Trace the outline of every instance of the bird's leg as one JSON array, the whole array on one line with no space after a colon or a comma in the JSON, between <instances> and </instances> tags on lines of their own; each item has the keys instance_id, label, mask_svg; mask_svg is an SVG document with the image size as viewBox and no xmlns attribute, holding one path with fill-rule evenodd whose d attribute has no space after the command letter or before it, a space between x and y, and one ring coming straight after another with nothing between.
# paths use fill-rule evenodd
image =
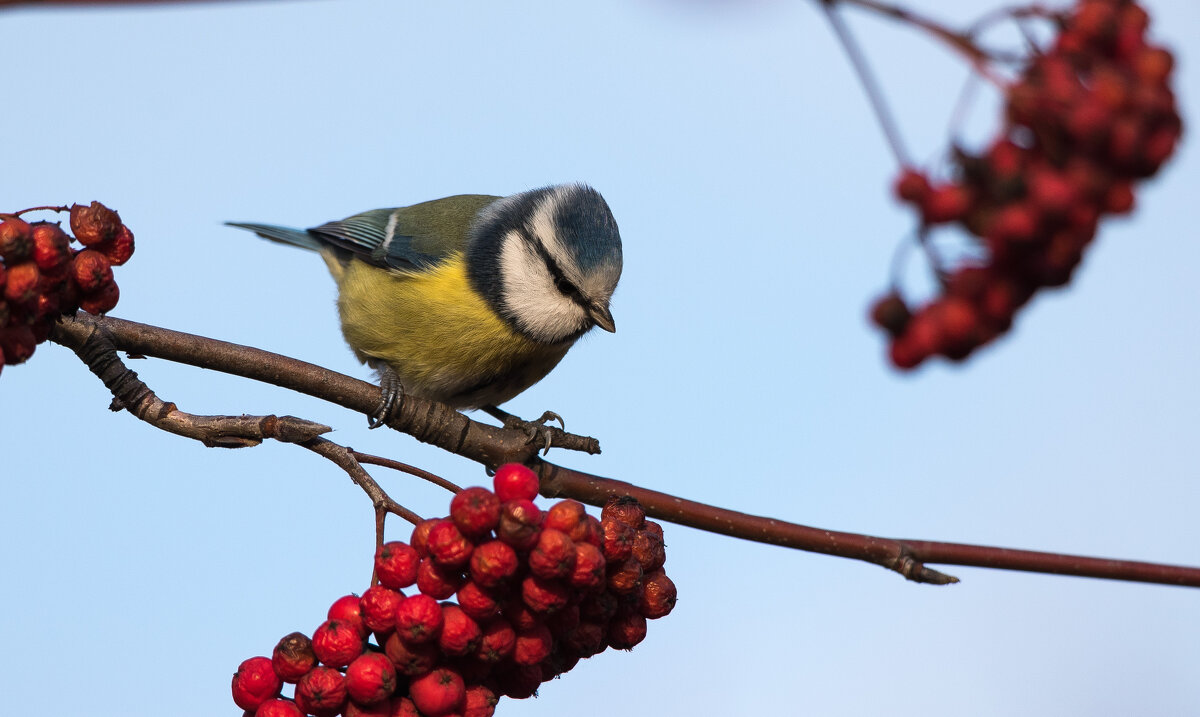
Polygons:
<instances>
[{"instance_id":1,"label":"bird's leg","mask_svg":"<svg viewBox=\"0 0 1200 717\"><path fill-rule=\"evenodd\" d=\"M484 406L480 409L502 422L505 429L521 429L528 437L529 443L540 439L543 445L543 455L547 454L551 446L552 435L549 427L544 424L552 421L557 421L565 432L565 423L561 416L552 411L545 411L540 418L530 421L526 421L495 406Z\"/></svg>"},{"instance_id":2,"label":"bird's leg","mask_svg":"<svg viewBox=\"0 0 1200 717\"><path fill-rule=\"evenodd\" d=\"M399 405L403 392L402 386L399 377L391 367L385 364L380 370L380 386L381 392L380 403L368 417L368 425L371 430L386 424L390 421Z\"/></svg>"}]
</instances>

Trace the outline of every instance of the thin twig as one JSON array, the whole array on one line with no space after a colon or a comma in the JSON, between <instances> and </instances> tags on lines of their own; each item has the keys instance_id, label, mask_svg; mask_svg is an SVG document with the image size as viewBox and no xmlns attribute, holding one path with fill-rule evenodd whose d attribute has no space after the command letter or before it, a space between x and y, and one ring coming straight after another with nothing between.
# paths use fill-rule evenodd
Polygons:
<instances>
[{"instance_id":1,"label":"thin twig","mask_svg":"<svg viewBox=\"0 0 1200 717\"><path fill-rule=\"evenodd\" d=\"M399 516L414 524L421 522L421 517L393 500L364 469L355 457L352 450L323 438L315 438L300 445L330 460L347 472L353 482L367 494L376 510L382 509Z\"/></svg>"},{"instance_id":2,"label":"thin twig","mask_svg":"<svg viewBox=\"0 0 1200 717\"><path fill-rule=\"evenodd\" d=\"M361 463L381 466L402 472L418 477L454 493L460 492L462 488L454 483L432 473L411 465L391 459L361 452L354 449L348 448L352 456Z\"/></svg>"},{"instance_id":3,"label":"thin twig","mask_svg":"<svg viewBox=\"0 0 1200 717\"><path fill-rule=\"evenodd\" d=\"M1014 63L1022 61L1023 57L995 51L988 51L979 46L972 34L954 31L933 20L912 12L906 8L886 3L879 0L820 0L829 10L828 5L843 3L852 5L879 14L929 33L966 59L975 71L998 87L1004 87L1004 80L996 75L989 66L990 62Z\"/></svg>"},{"instance_id":4,"label":"thin twig","mask_svg":"<svg viewBox=\"0 0 1200 717\"><path fill-rule=\"evenodd\" d=\"M867 62L865 55L833 5L832 1L823 1L821 5L834 32L844 49L862 85L872 109L898 164L904 168L912 165L893 117L883 96L882 90Z\"/></svg>"}]
</instances>

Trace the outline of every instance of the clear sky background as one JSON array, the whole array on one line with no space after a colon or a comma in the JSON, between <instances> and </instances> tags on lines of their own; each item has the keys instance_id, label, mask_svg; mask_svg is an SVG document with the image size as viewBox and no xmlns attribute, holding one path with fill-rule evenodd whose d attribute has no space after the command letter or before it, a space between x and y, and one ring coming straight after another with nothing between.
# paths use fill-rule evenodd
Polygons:
<instances>
[{"instance_id":1,"label":"clear sky background","mask_svg":"<svg viewBox=\"0 0 1200 717\"><path fill-rule=\"evenodd\" d=\"M309 226L363 210L467 192L505 194L561 181L587 180L605 194L621 226L627 266L613 306L619 332L587 337L551 376L507 405L522 416L557 410L571 429L601 438L602 456L553 453L553 461L740 510L840 530L1200 565L1200 472L1196 455L1200 399L1197 287L1200 161L1191 133L1161 176L1139 193L1135 217L1107 224L1071 288L1036 299L1009 336L960 367L935 362L912 376L891 371L865 315L913 218L888 197L896 167L815 2L369 2L365 0L1 11L0 209L98 199L119 210L138 237L135 258L117 273L123 296L114 315L273 350L366 378L337 330L333 284L319 260L220 225L231 219ZM373 545L371 505L337 468L302 450L276 444L236 451L211 450L108 411L109 394L67 349L43 344L30 363L0 374L1 692L7 714L235 716L228 679L242 658L269 652L282 634L315 629L333 598L366 588ZM606 652L544 688L537 700L501 702L498 715L717 714L844 715L1175 715L1200 713L1200 591L952 567L961 585L922 587L869 564L800 553L667 526L668 570L680 589L679 606L631 653ZM336 426L333 440L420 465L466 485L487 482L481 468L390 431L367 432L364 416L249 381L148 359L132 365L160 396L195 414L294 414ZM959 61L910 31L850 12L918 158L936 160L965 70ZM1177 89L1186 118L1198 118L1200 5L1183 0L1152 0L1153 32L1178 51ZM373 471L393 495L423 514L444 514L449 496L407 477ZM925 12L965 21L997 3L913 0ZM983 100L976 116L985 128L995 106ZM408 537L397 519L389 536Z\"/></svg>"}]
</instances>

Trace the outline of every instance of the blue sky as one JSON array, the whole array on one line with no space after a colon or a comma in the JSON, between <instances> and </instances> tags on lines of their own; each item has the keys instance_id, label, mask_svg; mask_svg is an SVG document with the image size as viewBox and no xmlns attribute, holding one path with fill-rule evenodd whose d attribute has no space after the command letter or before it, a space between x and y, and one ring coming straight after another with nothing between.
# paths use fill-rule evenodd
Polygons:
<instances>
[{"instance_id":1,"label":"blue sky","mask_svg":"<svg viewBox=\"0 0 1200 717\"><path fill-rule=\"evenodd\" d=\"M113 315L261 347L366 378L338 332L332 283L320 261L221 226L227 219L309 226L360 211L467 192L505 194L561 181L588 181L605 194L623 231L626 269L612 307L620 331L586 338L551 376L506 406L527 417L553 408L573 430L601 438L602 456L552 454L558 462L732 508L834 529L1200 565L1200 478L1194 448L1200 417L1195 275L1200 159L1189 136L1162 175L1139 192L1136 215L1106 226L1071 288L1036 299L1010 335L960 367L936 363L903 377L886 367L882 342L863 317L912 218L888 198L895 166L845 60L813 2L424 3L313 0L139 8L0 11L2 209L98 199L119 210L138 237L137 255L116 273L124 296ZM66 349L43 344L31 362L0 374L0 543L8 547L1 613L0 690L9 706L48 715L235 714L227 683L236 665L294 630L312 632L335 597L366 588L372 549L371 505L334 466L294 447L211 450L107 411L108 393ZM959 586L918 586L870 565L772 548L667 525L668 571L680 588L679 606L631 653L605 653L544 688L538 700L502 702L498 715L607 715L618 705L648 714L989 715L1185 714L1200 711L1195 685L1200 636L1192 590L958 568ZM476 466L390 431L367 432L363 416L243 380L149 359L133 366L162 397L193 413L294 414L336 426L336 441L420 465L465 485L487 481ZM909 31L851 12L851 21L877 67L915 157L937 158L964 70L957 60ZM1175 0L1149 1L1155 33L1178 51L1177 89L1186 118L1196 117L1199 84L1189 43L1200 37L1200 6ZM393 496L424 514L444 513L449 496L405 477L374 471ZM918 6L940 17L973 18L994 4L929 0Z\"/></svg>"}]
</instances>

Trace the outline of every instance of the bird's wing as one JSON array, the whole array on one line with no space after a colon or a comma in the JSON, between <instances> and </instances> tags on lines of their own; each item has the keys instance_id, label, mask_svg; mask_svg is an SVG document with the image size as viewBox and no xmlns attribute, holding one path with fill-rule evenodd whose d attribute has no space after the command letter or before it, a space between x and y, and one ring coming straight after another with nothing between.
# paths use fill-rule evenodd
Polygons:
<instances>
[{"instance_id":1,"label":"bird's wing","mask_svg":"<svg viewBox=\"0 0 1200 717\"><path fill-rule=\"evenodd\" d=\"M405 270L426 268L465 248L471 224L479 211L500 197L485 195L458 195L401 208L372 210L313 228L308 231L323 242L349 252L359 259L381 268Z\"/></svg>"}]
</instances>

